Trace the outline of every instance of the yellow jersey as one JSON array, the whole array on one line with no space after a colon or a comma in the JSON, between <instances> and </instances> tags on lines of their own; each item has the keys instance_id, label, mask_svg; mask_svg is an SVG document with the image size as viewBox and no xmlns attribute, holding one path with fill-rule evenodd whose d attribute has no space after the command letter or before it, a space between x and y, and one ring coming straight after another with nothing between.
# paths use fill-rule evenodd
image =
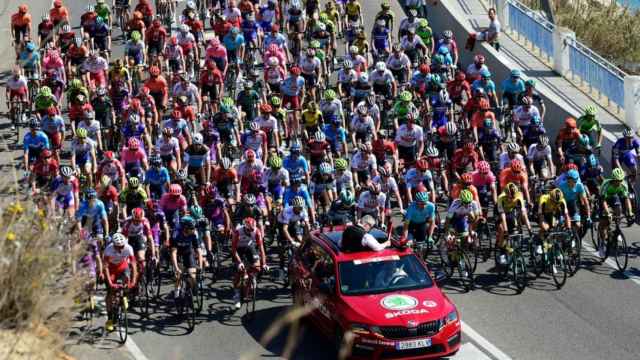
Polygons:
<instances>
[{"instance_id":1,"label":"yellow jersey","mask_svg":"<svg viewBox=\"0 0 640 360\"><path fill-rule=\"evenodd\" d=\"M304 126L308 128L316 126L319 122L320 118L322 114L319 110L313 111L308 109L302 112L302 118Z\"/></svg>"},{"instance_id":2,"label":"yellow jersey","mask_svg":"<svg viewBox=\"0 0 640 360\"><path fill-rule=\"evenodd\" d=\"M353 2L348 2L345 6L345 10L347 15L354 17L358 16L360 13L361 7L359 3L360 2L355 1Z\"/></svg>"},{"instance_id":3,"label":"yellow jersey","mask_svg":"<svg viewBox=\"0 0 640 360\"><path fill-rule=\"evenodd\" d=\"M566 203L564 199L556 203L551 198L549 194L545 194L539 197L539 207L538 212L541 214L549 214L556 215L562 213L566 208Z\"/></svg>"},{"instance_id":4,"label":"yellow jersey","mask_svg":"<svg viewBox=\"0 0 640 360\"><path fill-rule=\"evenodd\" d=\"M525 203L525 202L521 193L518 193L513 199L509 199L509 195L503 193L498 196L497 203L498 213L508 213L512 212L515 208L523 208Z\"/></svg>"}]
</instances>

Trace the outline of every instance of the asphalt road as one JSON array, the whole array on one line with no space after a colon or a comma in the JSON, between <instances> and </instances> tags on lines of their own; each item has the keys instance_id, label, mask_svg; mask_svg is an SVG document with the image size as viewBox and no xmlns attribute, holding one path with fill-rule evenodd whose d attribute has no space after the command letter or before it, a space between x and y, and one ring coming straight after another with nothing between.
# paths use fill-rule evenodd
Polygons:
<instances>
[{"instance_id":1,"label":"asphalt road","mask_svg":"<svg viewBox=\"0 0 640 360\"><path fill-rule=\"evenodd\" d=\"M462 293L455 283L444 286L444 290L459 307L463 321L464 345L458 357L464 359L503 358L524 359L637 359L639 351L636 342L640 333L640 313L637 309L637 299L640 294L639 229L635 227L623 230L632 246L628 273L620 274L607 264L598 264L588 255L585 260L585 267L560 290L556 290L549 276L531 280L530 286L520 296L504 282L500 282L491 270L492 262L479 265L478 288L470 293ZM135 359L234 359L250 354L266 358L285 356L287 331L281 332L268 344L259 344L267 328L290 309L291 301L288 290L267 281L261 282L255 320L251 322L244 321L242 314L231 311L231 288L228 279L211 284L207 281L208 297L205 308L193 333L187 333L185 325L173 316L167 302L160 300L156 313L149 319L140 319L134 314L131 320L132 341L126 348ZM322 359L335 358L331 343L323 339L310 328L297 333L298 342L289 357L299 359ZM19 2L14 0L6 0L0 6L0 20L3 39L9 39L8 23ZM0 46L0 78L5 79L13 61L13 51L9 41L1 41ZM550 104L546 124L551 134L555 134L565 111ZM0 154L0 163L6 171L20 153L4 149ZM78 24L86 3L73 0L69 5L74 24ZM48 8L49 3L28 0L35 21ZM377 7L365 1L365 23L370 26ZM114 30L116 50L115 56L121 55L122 45L118 30ZM88 351L77 353L78 358L97 358ZM0 134L6 134L5 119L0 126ZM397 3L392 3L396 14L402 14ZM0 110L6 115L6 105L0 101ZM612 145L607 141L605 152ZM226 279L232 275L228 269ZM170 288L167 283L164 293ZM433 29L438 33L444 29Z\"/></svg>"}]
</instances>

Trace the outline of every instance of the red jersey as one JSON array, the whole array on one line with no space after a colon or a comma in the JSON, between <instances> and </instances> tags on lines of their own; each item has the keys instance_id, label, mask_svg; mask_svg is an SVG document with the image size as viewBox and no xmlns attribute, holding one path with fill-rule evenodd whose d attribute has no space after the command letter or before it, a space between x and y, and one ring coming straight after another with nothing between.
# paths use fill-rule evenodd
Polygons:
<instances>
[{"instance_id":1,"label":"red jersey","mask_svg":"<svg viewBox=\"0 0 640 360\"><path fill-rule=\"evenodd\" d=\"M117 204L119 199L119 194L117 190L113 185L109 185L109 187L103 190L99 190L98 193L98 197L105 205L110 204Z\"/></svg>"},{"instance_id":2,"label":"red jersey","mask_svg":"<svg viewBox=\"0 0 640 360\"><path fill-rule=\"evenodd\" d=\"M131 218L128 218L125 222L121 233L127 237L136 236L144 236L150 238L152 237L151 228L148 219L144 218L140 221L135 221Z\"/></svg>"},{"instance_id":3,"label":"red jersey","mask_svg":"<svg viewBox=\"0 0 640 360\"><path fill-rule=\"evenodd\" d=\"M142 13L144 17L152 17L153 15L153 10L148 2L143 2L141 1L140 3L136 5L134 11L138 11Z\"/></svg>"},{"instance_id":4,"label":"red jersey","mask_svg":"<svg viewBox=\"0 0 640 360\"><path fill-rule=\"evenodd\" d=\"M321 142L319 142L315 140L312 140L308 145L309 150L311 158L316 160L321 159L324 154L329 151L330 151L330 145L326 140Z\"/></svg>"},{"instance_id":5,"label":"red jersey","mask_svg":"<svg viewBox=\"0 0 640 360\"><path fill-rule=\"evenodd\" d=\"M50 159L44 160L38 159L33 165L33 173L37 176L43 178L53 178L57 173L59 166L58 161L52 158L48 158Z\"/></svg>"},{"instance_id":6,"label":"red jersey","mask_svg":"<svg viewBox=\"0 0 640 360\"><path fill-rule=\"evenodd\" d=\"M490 111L477 111L472 115L471 122L471 126L474 128L480 128L484 127L484 120L488 118L492 119L495 127L496 122L497 124L496 118L494 113Z\"/></svg>"},{"instance_id":7,"label":"red jersey","mask_svg":"<svg viewBox=\"0 0 640 360\"><path fill-rule=\"evenodd\" d=\"M467 98L471 98L471 89L469 83L465 80L461 81L455 80L448 82L447 89L451 98L460 98L463 92L467 94Z\"/></svg>"},{"instance_id":8,"label":"red jersey","mask_svg":"<svg viewBox=\"0 0 640 360\"><path fill-rule=\"evenodd\" d=\"M238 183L238 177L236 172L234 169L230 169L226 170L221 167L217 167L214 171L212 175L213 181L216 185L225 184Z\"/></svg>"},{"instance_id":9,"label":"red jersey","mask_svg":"<svg viewBox=\"0 0 640 360\"><path fill-rule=\"evenodd\" d=\"M11 16L11 25L15 27L21 27L30 26L32 21L31 16L30 14L26 13L27 14L16 13Z\"/></svg>"},{"instance_id":10,"label":"red jersey","mask_svg":"<svg viewBox=\"0 0 640 360\"><path fill-rule=\"evenodd\" d=\"M173 108L181 113L181 118L182 118L188 121L192 122L196 120L196 112L193 107L188 105L182 106L177 105Z\"/></svg>"},{"instance_id":11,"label":"red jersey","mask_svg":"<svg viewBox=\"0 0 640 360\"><path fill-rule=\"evenodd\" d=\"M56 25L63 21L68 22L69 20L69 13L66 7L63 6L59 8L52 8L49 13L49 17L53 22Z\"/></svg>"},{"instance_id":12,"label":"red jersey","mask_svg":"<svg viewBox=\"0 0 640 360\"><path fill-rule=\"evenodd\" d=\"M395 153L396 149L396 144L390 141L378 138L377 140L373 141L372 146L372 152L376 157L377 161L381 163L384 162L385 156L388 153Z\"/></svg>"},{"instance_id":13,"label":"red jersey","mask_svg":"<svg viewBox=\"0 0 640 360\"><path fill-rule=\"evenodd\" d=\"M128 24L128 28L130 32L136 30L142 33L145 29L145 24L143 20L141 20L131 19Z\"/></svg>"},{"instance_id":14,"label":"red jersey","mask_svg":"<svg viewBox=\"0 0 640 360\"><path fill-rule=\"evenodd\" d=\"M500 187L503 188L509 183L512 182L517 185L518 185L522 188L523 184L527 183L528 179L527 175L525 171L518 172L514 172L509 166L500 172Z\"/></svg>"},{"instance_id":15,"label":"red jersey","mask_svg":"<svg viewBox=\"0 0 640 360\"><path fill-rule=\"evenodd\" d=\"M161 26L157 28L152 26L152 27L148 28L145 33L145 40L148 45L148 43L152 43L156 44L159 43L164 42L167 36L167 32L165 28Z\"/></svg>"},{"instance_id":16,"label":"red jersey","mask_svg":"<svg viewBox=\"0 0 640 360\"><path fill-rule=\"evenodd\" d=\"M458 149L454 152L452 164L454 169L468 168L469 167L474 168L476 163L480 160L477 152L475 150L469 153L462 149Z\"/></svg>"},{"instance_id":17,"label":"red jersey","mask_svg":"<svg viewBox=\"0 0 640 360\"><path fill-rule=\"evenodd\" d=\"M163 76L161 75L160 75L156 78L150 78L145 82L145 86L150 89L150 93L162 93L165 97L168 93L168 87L167 82Z\"/></svg>"},{"instance_id":18,"label":"red jersey","mask_svg":"<svg viewBox=\"0 0 640 360\"><path fill-rule=\"evenodd\" d=\"M199 83L201 87L205 86L209 87L213 86L217 84L223 84L223 79L222 74L219 69L215 68L217 69L211 70L205 70L200 73L200 79Z\"/></svg>"}]
</instances>

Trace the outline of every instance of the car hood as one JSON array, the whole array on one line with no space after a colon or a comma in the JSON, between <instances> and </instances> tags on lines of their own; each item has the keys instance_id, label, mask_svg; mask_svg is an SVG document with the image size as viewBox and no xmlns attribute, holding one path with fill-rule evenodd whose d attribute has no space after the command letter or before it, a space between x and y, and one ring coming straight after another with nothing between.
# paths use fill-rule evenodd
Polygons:
<instances>
[{"instance_id":1,"label":"car hood","mask_svg":"<svg viewBox=\"0 0 640 360\"><path fill-rule=\"evenodd\" d=\"M434 286L433 288L405 291L400 291L377 294L350 296L342 296L345 303L355 316L350 320L376 326L407 326L412 324L416 325L428 321L441 319L456 307L442 294L439 288Z\"/></svg>"}]
</instances>

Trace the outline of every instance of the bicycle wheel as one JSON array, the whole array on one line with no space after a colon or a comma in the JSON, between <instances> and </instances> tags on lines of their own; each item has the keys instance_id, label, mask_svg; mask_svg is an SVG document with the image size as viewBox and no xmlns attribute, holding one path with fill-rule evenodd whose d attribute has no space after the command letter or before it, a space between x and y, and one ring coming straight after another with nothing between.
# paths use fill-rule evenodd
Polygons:
<instances>
[{"instance_id":1,"label":"bicycle wheel","mask_svg":"<svg viewBox=\"0 0 640 360\"><path fill-rule=\"evenodd\" d=\"M146 276L141 276L138 282L138 290L136 302L139 308L139 311L142 317L147 317L149 313L150 297L149 289L147 280Z\"/></svg>"},{"instance_id":2,"label":"bicycle wheel","mask_svg":"<svg viewBox=\"0 0 640 360\"><path fill-rule=\"evenodd\" d=\"M567 261L567 265L569 272L569 276L572 276L576 274L580 267L581 259L581 250L582 242L581 238L574 229L571 233L571 238L566 240L566 252L568 256Z\"/></svg>"},{"instance_id":3,"label":"bicycle wheel","mask_svg":"<svg viewBox=\"0 0 640 360\"><path fill-rule=\"evenodd\" d=\"M598 245L599 241L598 238L597 229L595 229L595 227L593 223L591 223L587 231L587 233L589 236L596 251L598 250Z\"/></svg>"},{"instance_id":4,"label":"bicycle wheel","mask_svg":"<svg viewBox=\"0 0 640 360\"><path fill-rule=\"evenodd\" d=\"M538 277L544 272L546 264L545 263L545 254L538 254L536 251L537 246L542 245L537 243L537 241L531 241L529 250L530 258L530 262L533 268L534 274Z\"/></svg>"},{"instance_id":5,"label":"bicycle wheel","mask_svg":"<svg viewBox=\"0 0 640 360\"><path fill-rule=\"evenodd\" d=\"M157 278L159 272L157 266L152 264L151 261L147 261L146 277L146 281L148 289L148 294L150 298L154 298L157 296L160 285L156 278Z\"/></svg>"},{"instance_id":6,"label":"bicycle wheel","mask_svg":"<svg viewBox=\"0 0 640 360\"><path fill-rule=\"evenodd\" d=\"M194 297L195 309L198 314L202 311L204 304L204 278L202 273L199 269L196 275L196 287L194 290Z\"/></svg>"},{"instance_id":7,"label":"bicycle wheel","mask_svg":"<svg viewBox=\"0 0 640 360\"><path fill-rule=\"evenodd\" d=\"M471 251L467 250L462 250L460 258L457 265L460 278L464 288L466 292L473 290L474 275L473 264L472 258Z\"/></svg>"},{"instance_id":8,"label":"bicycle wheel","mask_svg":"<svg viewBox=\"0 0 640 360\"><path fill-rule=\"evenodd\" d=\"M448 253L444 255L443 251L439 251L440 258L441 262L441 267L447 278L451 278L453 275L454 269L454 265L450 262L451 257Z\"/></svg>"},{"instance_id":9,"label":"bicycle wheel","mask_svg":"<svg viewBox=\"0 0 640 360\"><path fill-rule=\"evenodd\" d=\"M185 314L189 331L193 331L195 327L196 315L196 310L194 302L195 302L194 295L190 287L186 288L183 299L185 303Z\"/></svg>"},{"instance_id":10,"label":"bicycle wheel","mask_svg":"<svg viewBox=\"0 0 640 360\"><path fill-rule=\"evenodd\" d=\"M562 288L566 282L567 276L568 276L567 257L566 253L563 250L561 245L556 243L553 247L551 254L551 274L556 285L558 289Z\"/></svg>"},{"instance_id":11,"label":"bicycle wheel","mask_svg":"<svg viewBox=\"0 0 640 360\"><path fill-rule=\"evenodd\" d=\"M626 269L628 262L628 251L626 239L624 235L620 230L616 230L612 235L611 245L609 255L613 256L617 265L619 271L623 273Z\"/></svg>"},{"instance_id":12,"label":"bicycle wheel","mask_svg":"<svg viewBox=\"0 0 640 360\"><path fill-rule=\"evenodd\" d=\"M528 282L527 273L527 269L526 262L523 255L519 252L518 252L512 256L511 268L513 277L513 281L518 293L522 293L526 287Z\"/></svg>"},{"instance_id":13,"label":"bicycle wheel","mask_svg":"<svg viewBox=\"0 0 640 360\"><path fill-rule=\"evenodd\" d=\"M247 290L246 297L247 295L246 302L245 313L248 320L252 320L254 316L255 310L256 297L257 289L257 281L255 275L249 279L246 285L247 287L246 292Z\"/></svg>"},{"instance_id":14,"label":"bicycle wheel","mask_svg":"<svg viewBox=\"0 0 640 360\"><path fill-rule=\"evenodd\" d=\"M125 343L128 337L128 313L127 311L121 302L118 306L117 315L117 328L120 341L121 345Z\"/></svg>"}]
</instances>

